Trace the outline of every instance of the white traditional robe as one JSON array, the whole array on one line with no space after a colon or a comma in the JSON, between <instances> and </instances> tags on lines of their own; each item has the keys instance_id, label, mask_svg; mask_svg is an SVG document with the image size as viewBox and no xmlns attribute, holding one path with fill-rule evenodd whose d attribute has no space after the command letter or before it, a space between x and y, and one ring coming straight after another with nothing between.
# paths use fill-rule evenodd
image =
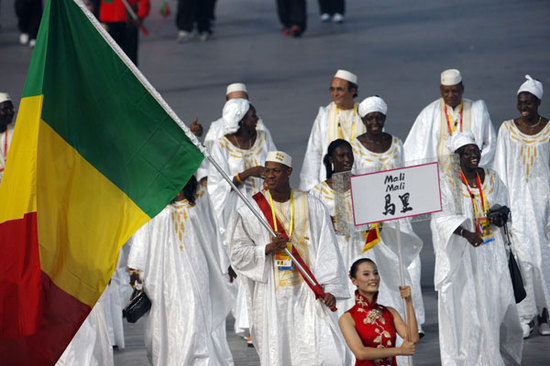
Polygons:
<instances>
[{"instance_id":1,"label":"white traditional robe","mask_svg":"<svg viewBox=\"0 0 550 366\"><path fill-rule=\"evenodd\" d=\"M7 130L0 134L0 183L1 183L5 167L7 156L13 135L14 129L14 124L12 123L7 126Z\"/></svg>"},{"instance_id":2,"label":"white traditional robe","mask_svg":"<svg viewBox=\"0 0 550 366\"><path fill-rule=\"evenodd\" d=\"M401 231L404 235L402 238L403 247L410 256L404 256L404 263L410 279L414 307L418 325L420 330L425 321L425 312L421 286L421 267L420 252L423 246L422 240L415 234L409 221L407 220L401 220ZM380 153L376 153L369 150L358 140L354 140L351 144L355 160L352 170L354 174L360 174L371 172L394 169L403 166L403 144L401 140L395 136L392 136L392 142L389 148L384 152ZM403 315L399 291L393 294L394 298L386 304L391 306L398 310ZM393 249L393 254L397 253L397 245L393 236L393 243L385 240ZM395 230L395 223L388 222L389 226L390 230ZM382 297L379 297L379 303L386 305L382 300ZM382 238L389 234L383 230ZM399 301L399 306L393 306L397 301ZM384 281L384 275L381 280Z\"/></svg>"},{"instance_id":3,"label":"white traditional robe","mask_svg":"<svg viewBox=\"0 0 550 366\"><path fill-rule=\"evenodd\" d=\"M431 159L438 159L445 169L448 165L448 159L454 152L449 150L446 143L450 136L445 111L446 106L451 119L456 121L459 113L460 105L453 109L445 104L441 97L424 108L417 117L404 143L405 161L410 162ZM481 100L473 101L463 97L463 131L471 130L482 152L480 166L492 167L496 144L496 135L485 102ZM456 131L460 130L458 125Z\"/></svg>"},{"instance_id":4,"label":"white traditional robe","mask_svg":"<svg viewBox=\"0 0 550 366\"><path fill-rule=\"evenodd\" d=\"M57 362L55 366L114 366L113 351L108 332L104 306L105 294L103 294L93 308Z\"/></svg>"},{"instance_id":5,"label":"white traditional robe","mask_svg":"<svg viewBox=\"0 0 550 366\"><path fill-rule=\"evenodd\" d=\"M112 346L116 346L120 349L124 349L125 345L124 330L123 325L122 310L129 300L132 293L132 289L130 285L130 278L127 269L127 260L130 249L130 240L120 249L117 266L109 284L106 288L103 295L104 301L105 313L109 335Z\"/></svg>"},{"instance_id":6,"label":"white traditional robe","mask_svg":"<svg viewBox=\"0 0 550 366\"><path fill-rule=\"evenodd\" d=\"M510 120L503 123L499 130L494 167L507 186L510 197L512 217L512 231L515 239L512 244L513 250L519 260L527 296L518 306L519 314L523 323L528 323L535 316L541 313L543 308L550 309L550 123L536 135L524 135L516 126L514 122Z\"/></svg>"},{"instance_id":7,"label":"white traditional robe","mask_svg":"<svg viewBox=\"0 0 550 366\"><path fill-rule=\"evenodd\" d=\"M154 365L224 365L233 364L232 357L226 339L217 339L223 335L219 327L225 325L225 318L229 312L231 304L228 300L230 296L219 262L219 253L221 249L221 240L216 230L205 189L199 188L195 206L191 206L187 200L180 201L168 206L134 235L128 262L129 267L143 271L144 288L152 303L151 311L145 316L145 343L149 357Z\"/></svg>"},{"instance_id":8,"label":"white traditional robe","mask_svg":"<svg viewBox=\"0 0 550 366\"><path fill-rule=\"evenodd\" d=\"M357 111L358 104L356 102L353 108L348 110L340 110L333 101L328 106L319 108L318 114L313 124L308 143L300 176L300 190L309 191L317 184L326 180L326 172L323 162L323 157L327 153L329 144L336 139L341 138L351 142L358 136L366 132L366 129Z\"/></svg>"},{"instance_id":9,"label":"white traditional robe","mask_svg":"<svg viewBox=\"0 0 550 366\"><path fill-rule=\"evenodd\" d=\"M447 204L442 213L434 214L431 224L435 254L435 288L438 293L439 325L439 333L441 360L443 365L502 365L510 363L520 363L523 345L522 332L517 313L508 266L506 247L503 230L491 224L495 241L474 248L465 238L452 233L460 226L470 231L474 231L474 210L471 198L465 185L460 182L452 181L444 175L441 186L442 193ZM494 170L485 169L485 178L482 187L488 208L496 204L508 205L506 188ZM479 188L470 188L475 197L477 212L482 212ZM458 195L455 202L451 197Z\"/></svg>"},{"instance_id":10,"label":"white traditional robe","mask_svg":"<svg viewBox=\"0 0 550 366\"><path fill-rule=\"evenodd\" d=\"M257 131L257 136L253 146L248 150L241 149L232 144L225 136L220 137L212 146L211 155L224 171L228 174L231 179L238 173L255 166L264 166L266 157L268 152L277 150L270 136L265 131ZM214 166L210 165L208 175L208 190L211 200L216 223L225 243L229 240L227 236L228 224L235 211L240 198ZM249 327L248 322L248 315L246 307L246 297L245 288L238 277L232 288L236 301L233 313L235 320L235 332L239 334L247 332ZM259 178L249 177L244 183L239 185L238 188L247 198L263 188L264 180Z\"/></svg>"},{"instance_id":11,"label":"white traditional robe","mask_svg":"<svg viewBox=\"0 0 550 366\"><path fill-rule=\"evenodd\" d=\"M260 357L261 364L266 366L317 365L349 365L351 355L339 330L337 323L337 315L316 299L314 294L297 271L281 271L275 268L274 255L265 255L265 245L270 242L270 235L247 206L241 206L236 213L236 223L231 244L231 260L233 268L246 280L252 339ZM346 274L336 242L327 209L319 200L300 191L293 191L294 207L294 225L292 237L294 245L325 291L331 293L337 298L349 297ZM275 204L275 213L288 234L290 223L290 201ZM260 213L256 203L252 203Z\"/></svg>"}]
</instances>

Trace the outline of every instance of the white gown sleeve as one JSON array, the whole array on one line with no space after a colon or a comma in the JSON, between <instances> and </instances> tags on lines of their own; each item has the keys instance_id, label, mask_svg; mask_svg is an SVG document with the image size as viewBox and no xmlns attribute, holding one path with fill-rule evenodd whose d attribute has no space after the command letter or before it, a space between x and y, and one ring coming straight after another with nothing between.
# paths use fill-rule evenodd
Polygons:
<instances>
[{"instance_id":1,"label":"white gown sleeve","mask_svg":"<svg viewBox=\"0 0 550 366\"><path fill-rule=\"evenodd\" d=\"M507 155L507 135L507 130L504 122L500 127L496 144L493 166L493 168L497 173L502 181L508 186L507 169L506 159Z\"/></svg>"},{"instance_id":2,"label":"white gown sleeve","mask_svg":"<svg viewBox=\"0 0 550 366\"><path fill-rule=\"evenodd\" d=\"M432 103L423 109L417 117L403 145L404 157L405 161L407 162L437 157L437 152L434 148L432 143L433 133L433 103Z\"/></svg>"},{"instance_id":3,"label":"white gown sleeve","mask_svg":"<svg viewBox=\"0 0 550 366\"><path fill-rule=\"evenodd\" d=\"M322 139L327 137L322 134L322 125L327 119L327 115L328 111L324 107L320 107L312 128L308 142L300 176L300 190L308 191L320 182L319 175L320 177L319 169L322 164L323 154L324 156L323 147L323 143Z\"/></svg>"},{"instance_id":4,"label":"white gown sleeve","mask_svg":"<svg viewBox=\"0 0 550 366\"><path fill-rule=\"evenodd\" d=\"M478 122L481 129L480 133L482 140L482 154L479 166L491 168L492 167L495 154L496 142L496 134L486 105L483 100L479 100L472 103L472 116L481 116L481 121Z\"/></svg>"}]
</instances>

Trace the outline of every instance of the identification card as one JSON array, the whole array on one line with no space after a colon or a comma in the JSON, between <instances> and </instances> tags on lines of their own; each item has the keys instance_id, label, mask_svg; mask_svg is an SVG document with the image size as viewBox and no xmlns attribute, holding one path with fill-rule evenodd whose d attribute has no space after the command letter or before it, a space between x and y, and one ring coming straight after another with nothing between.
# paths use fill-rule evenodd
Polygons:
<instances>
[{"instance_id":1,"label":"identification card","mask_svg":"<svg viewBox=\"0 0 550 366\"><path fill-rule=\"evenodd\" d=\"M482 237L483 241L482 244L486 244L491 242L495 240L492 228L490 223L488 219L486 218L477 218L476 221L476 231L480 233Z\"/></svg>"},{"instance_id":2,"label":"identification card","mask_svg":"<svg viewBox=\"0 0 550 366\"><path fill-rule=\"evenodd\" d=\"M294 270L294 267L293 267L291 258L283 251L284 252L280 252L275 255L275 265L278 270L285 271L290 271ZM287 243L287 248L291 253L292 251L292 243Z\"/></svg>"}]
</instances>

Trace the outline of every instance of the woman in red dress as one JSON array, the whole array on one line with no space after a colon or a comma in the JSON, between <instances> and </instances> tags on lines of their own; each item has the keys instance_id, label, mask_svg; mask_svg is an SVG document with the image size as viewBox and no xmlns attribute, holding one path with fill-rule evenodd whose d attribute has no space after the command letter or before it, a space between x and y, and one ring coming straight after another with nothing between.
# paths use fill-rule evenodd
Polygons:
<instances>
[{"instance_id":1,"label":"woman in red dress","mask_svg":"<svg viewBox=\"0 0 550 366\"><path fill-rule=\"evenodd\" d=\"M355 293L355 305L340 317L339 324L347 344L357 359L356 366L375 365L379 366L384 365L392 366L397 365L395 357L400 355L407 356L413 355L415 351L415 344L419 339L415 314L412 302L411 291L409 286L400 287L401 295L406 301L408 324L404 322L399 314L395 309L381 305L376 303L380 279L376 265L373 261L367 258L362 258L354 262L350 270L350 278L357 289ZM396 347L396 333L404 340L400 347Z\"/></svg>"}]
</instances>

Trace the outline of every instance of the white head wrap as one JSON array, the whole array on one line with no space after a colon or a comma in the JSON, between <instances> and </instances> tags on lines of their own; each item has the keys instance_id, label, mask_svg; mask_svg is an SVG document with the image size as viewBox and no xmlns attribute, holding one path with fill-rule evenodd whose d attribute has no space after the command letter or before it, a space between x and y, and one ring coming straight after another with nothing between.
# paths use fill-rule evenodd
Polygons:
<instances>
[{"instance_id":1,"label":"white head wrap","mask_svg":"<svg viewBox=\"0 0 550 366\"><path fill-rule=\"evenodd\" d=\"M230 134L236 132L239 128L239 123L243 118L248 111L250 107L249 101L241 98L234 98L226 102L223 108L223 114L222 112L224 134Z\"/></svg>"},{"instance_id":2,"label":"white head wrap","mask_svg":"<svg viewBox=\"0 0 550 366\"><path fill-rule=\"evenodd\" d=\"M443 71L441 74L441 85L450 86L459 84L462 80L462 77L460 71L456 69L450 69Z\"/></svg>"},{"instance_id":3,"label":"white head wrap","mask_svg":"<svg viewBox=\"0 0 550 366\"><path fill-rule=\"evenodd\" d=\"M246 85L242 83L231 83L233 84L228 85L226 89L226 95L227 95L233 92L237 92L239 91L243 92L248 93L247 90Z\"/></svg>"},{"instance_id":4,"label":"white head wrap","mask_svg":"<svg viewBox=\"0 0 550 366\"><path fill-rule=\"evenodd\" d=\"M365 117L368 114L374 112L379 112L386 115L387 111L387 105L383 99L377 96L372 96L367 98L366 98L360 103L358 108L358 112L361 118Z\"/></svg>"},{"instance_id":5,"label":"white head wrap","mask_svg":"<svg viewBox=\"0 0 550 366\"><path fill-rule=\"evenodd\" d=\"M7 101L11 101L10 95L8 93L0 92L0 103Z\"/></svg>"},{"instance_id":6,"label":"white head wrap","mask_svg":"<svg viewBox=\"0 0 550 366\"><path fill-rule=\"evenodd\" d=\"M543 86L541 82L535 79L534 79L529 75L525 75L526 81L522 84L518 90L517 95L518 95L522 92L528 92L534 95L540 100L542 99L543 93Z\"/></svg>"},{"instance_id":7,"label":"white head wrap","mask_svg":"<svg viewBox=\"0 0 550 366\"><path fill-rule=\"evenodd\" d=\"M292 160L291 156L284 152L280 151L269 151L267 155L265 161L266 162L273 162L280 163L287 166L291 168L292 166Z\"/></svg>"},{"instance_id":8,"label":"white head wrap","mask_svg":"<svg viewBox=\"0 0 550 366\"><path fill-rule=\"evenodd\" d=\"M453 152L455 152L463 146L473 144L478 146L478 148L481 148L477 142L475 141L475 137L472 131L468 130L462 132L458 131L454 133L448 141L447 145L449 149Z\"/></svg>"},{"instance_id":9,"label":"white head wrap","mask_svg":"<svg viewBox=\"0 0 550 366\"><path fill-rule=\"evenodd\" d=\"M335 78L339 78L350 82L356 84L357 84L358 79L356 75L350 72L345 70L339 69L334 76Z\"/></svg>"}]
</instances>

